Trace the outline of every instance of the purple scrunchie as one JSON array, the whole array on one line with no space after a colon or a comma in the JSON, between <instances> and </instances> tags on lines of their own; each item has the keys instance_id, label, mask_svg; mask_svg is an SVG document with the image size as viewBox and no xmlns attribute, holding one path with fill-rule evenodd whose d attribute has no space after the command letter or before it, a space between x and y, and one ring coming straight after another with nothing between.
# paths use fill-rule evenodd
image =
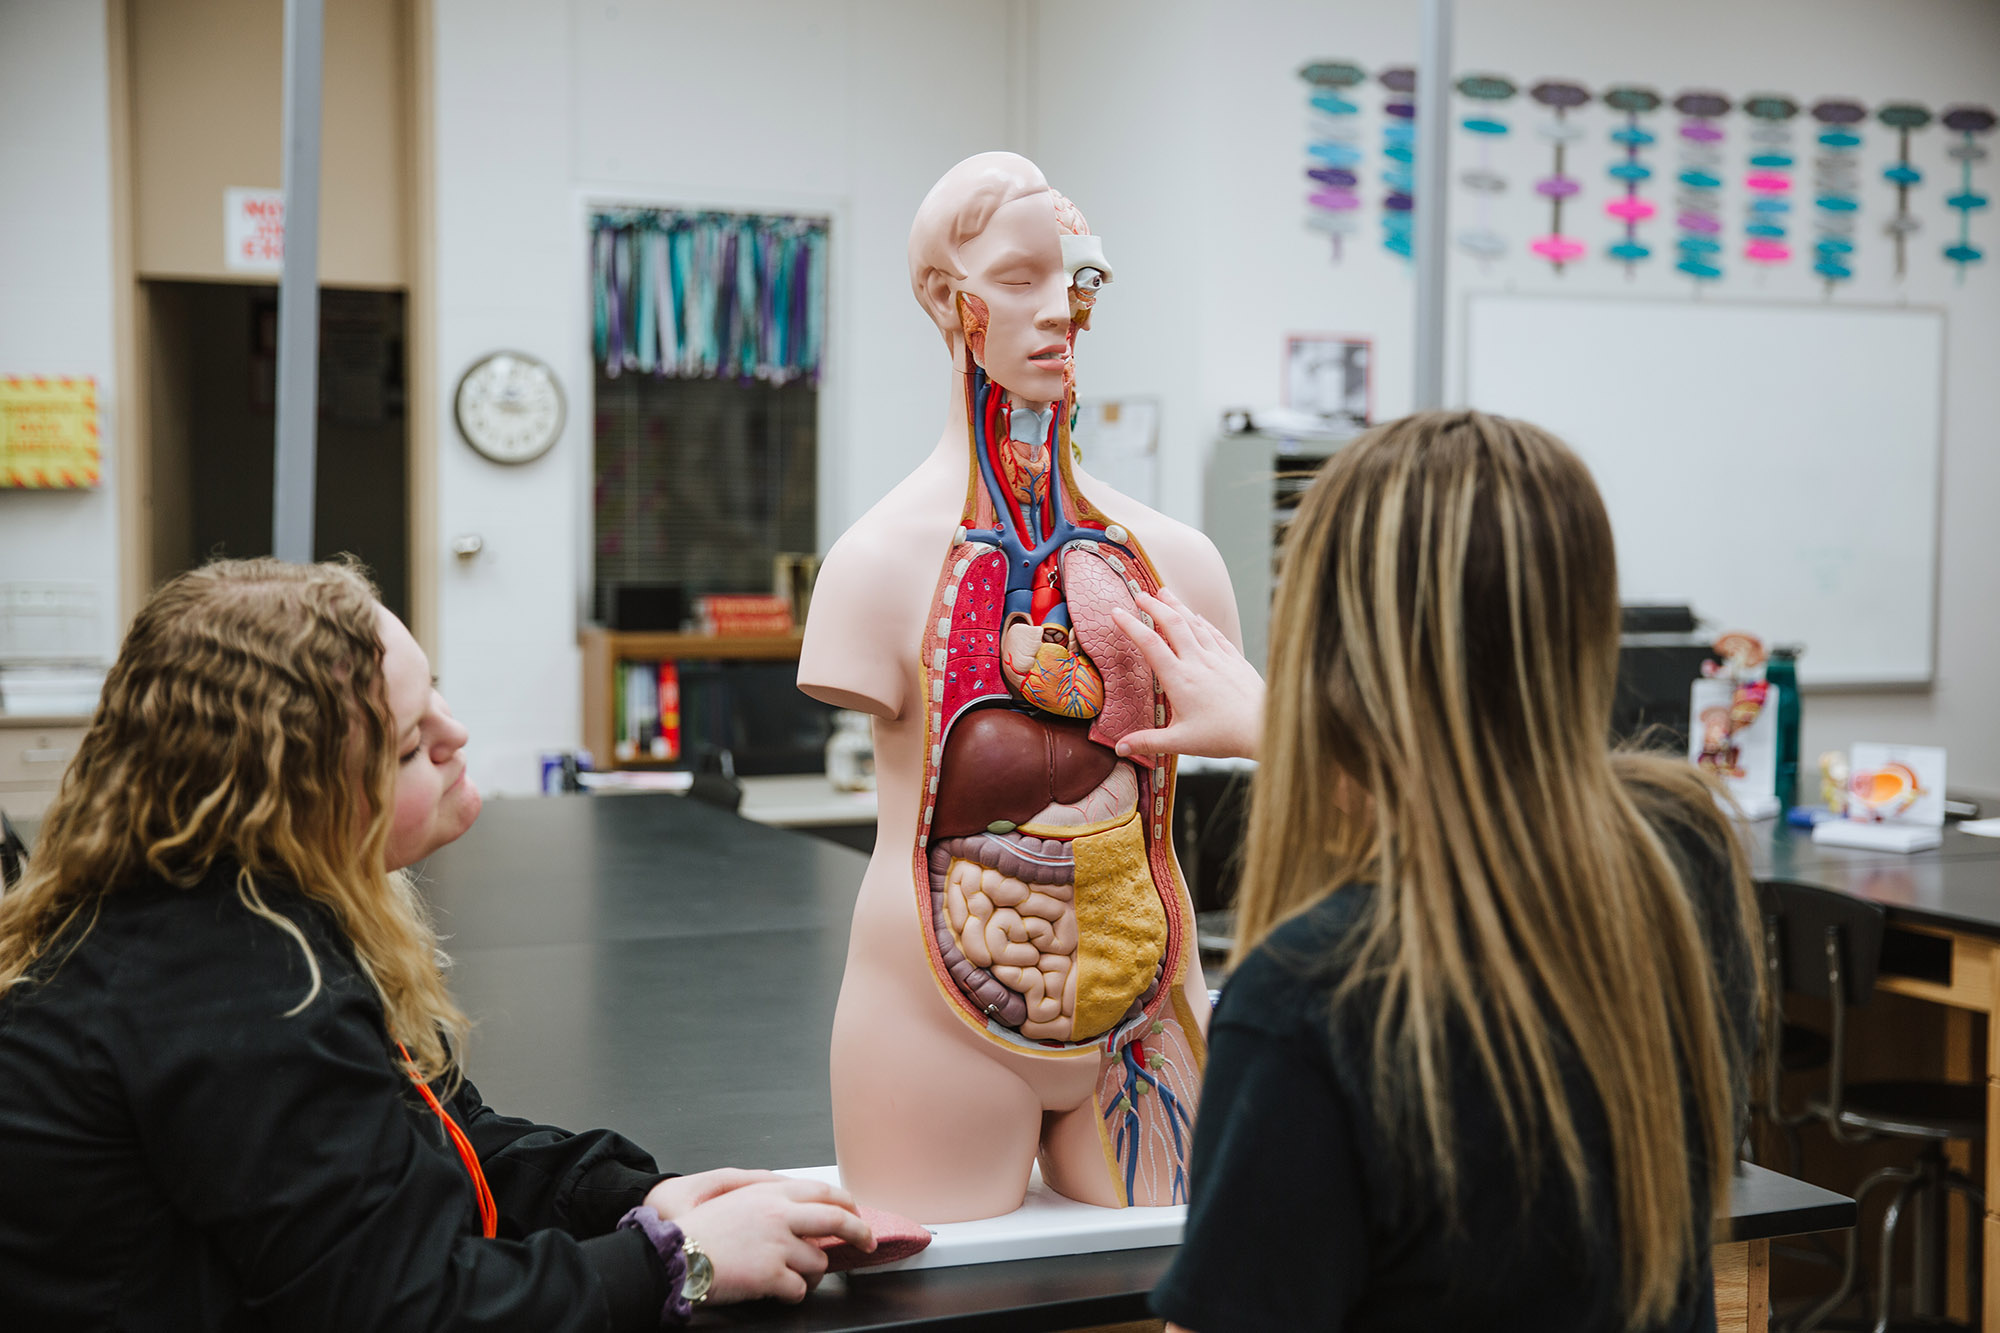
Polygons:
<instances>
[{"instance_id":1,"label":"purple scrunchie","mask_svg":"<svg viewBox=\"0 0 2000 1333\"><path fill-rule=\"evenodd\" d=\"M650 1206L642 1205L629 1210L619 1221L616 1228L639 1230L652 1245L665 1266L668 1282L668 1294L661 1316L662 1327L685 1325L691 1321L694 1305L683 1295L687 1272L687 1261L684 1251L684 1235L678 1226L662 1217Z\"/></svg>"}]
</instances>

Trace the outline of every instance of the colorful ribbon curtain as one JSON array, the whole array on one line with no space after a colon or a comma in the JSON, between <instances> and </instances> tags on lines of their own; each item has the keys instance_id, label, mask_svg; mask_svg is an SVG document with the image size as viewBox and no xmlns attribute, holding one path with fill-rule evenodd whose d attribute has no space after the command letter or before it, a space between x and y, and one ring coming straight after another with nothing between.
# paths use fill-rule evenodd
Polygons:
<instances>
[{"instance_id":1,"label":"colorful ribbon curtain","mask_svg":"<svg viewBox=\"0 0 2000 1333\"><path fill-rule=\"evenodd\" d=\"M668 377L756 379L781 384L802 380L819 382L826 320L827 223L822 219L669 210L621 209L593 214L591 250L595 356L607 377L634 370Z\"/></svg>"}]
</instances>

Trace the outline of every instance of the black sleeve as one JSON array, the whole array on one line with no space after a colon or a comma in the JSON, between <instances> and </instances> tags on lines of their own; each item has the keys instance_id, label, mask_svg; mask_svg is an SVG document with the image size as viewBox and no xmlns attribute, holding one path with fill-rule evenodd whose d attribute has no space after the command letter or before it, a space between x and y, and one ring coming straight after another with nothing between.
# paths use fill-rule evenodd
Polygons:
<instances>
[{"instance_id":1,"label":"black sleeve","mask_svg":"<svg viewBox=\"0 0 2000 1333\"><path fill-rule=\"evenodd\" d=\"M1340 1330L1362 1289L1367 1271L1366 1204L1348 1116L1325 1068L1296 1043L1247 1026L1220 1023L1213 1032L1192 1154L1190 1201L1184 1238L1171 1268L1151 1298L1154 1313L1199 1333L1231 1333L1283 1329Z\"/></svg>"},{"instance_id":2,"label":"black sleeve","mask_svg":"<svg viewBox=\"0 0 2000 1333\"><path fill-rule=\"evenodd\" d=\"M315 999L293 1014L311 984L299 945L265 921L232 909L206 923L214 937L188 941L209 966L122 965L114 981L121 1020L114 1052L149 1169L174 1208L208 1236L239 1284L241 1301L261 1324L295 1330L409 1330L576 1333L656 1327L665 1295L663 1269L644 1237L628 1230L582 1243L562 1229L542 1229L516 1239L482 1239L462 1164L423 1143L402 1098L415 1095L388 1058L373 992L305 912L294 916L313 940L324 980Z\"/></svg>"},{"instance_id":3,"label":"black sleeve","mask_svg":"<svg viewBox=\"0 0 2000 1333\"><path fill-rule=\"evenodd\" d=\"M1677 870L1688 893L1712 961L1722 1019L1734 1039L1738 1058L1735 1073L1738 1118L1747 1123L1752 1062L1760 1045L1761 940L1747 936L1728 849L1717 845L1699 829L1683 824L1663 831Z\"/></svg>"},{"instance_id":4,"label":"black sleeve","mask_svg":"<svg viewBox=\"0 0 2000 1333\"><path fill-rule=\"evenodd\" d=\"M670 1173L659 1172L653 1158L630 1141L606 1129L573 1133L500 1114L484 1103L475 1086L467 1081L447 1105L460 1122L479 1157L502 1219L502 1235L558 1227L580 1240L610 1232L625 1213L642 1201L646 1193Z\"/></svg>"}]
</instances>

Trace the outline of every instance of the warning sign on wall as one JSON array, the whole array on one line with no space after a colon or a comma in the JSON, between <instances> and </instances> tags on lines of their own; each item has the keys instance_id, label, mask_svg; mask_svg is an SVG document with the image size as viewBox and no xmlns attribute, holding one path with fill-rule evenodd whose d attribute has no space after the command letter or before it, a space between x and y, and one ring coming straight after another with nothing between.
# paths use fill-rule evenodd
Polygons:
<instances>
[{"instance_id":1,"label":"warning sign on wall","mask_svg":"<svg viewBox=\"0 0 2000 1333\"><path fill-rule=\"evenodd\" d=\"M225 191L225 266L229 271L276 274L282 271L284 232L284 196L282 190L246 187L228 187Z\"/></svg>"},{"instance_id":2,"label":"warning sign on wall","mask_svg":"<svg viewBox=\"0 0 2000 1333\"><path fill-rule=\"evenodd\" d=\"M74 489L96 487L100 474L99 423L94 379L87 376L0 376L0 488Z\"/></svg>"}]
</instances>

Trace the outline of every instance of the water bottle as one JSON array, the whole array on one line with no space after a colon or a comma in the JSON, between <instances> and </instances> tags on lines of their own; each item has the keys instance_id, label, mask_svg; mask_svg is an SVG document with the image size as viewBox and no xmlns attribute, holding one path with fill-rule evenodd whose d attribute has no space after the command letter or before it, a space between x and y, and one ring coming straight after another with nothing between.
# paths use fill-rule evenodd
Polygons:
<instances>
[{"instance_id":1,"label":"water bottle","mask_svg":"<svg viewBox=\"0 0 2000 1333\"><path fill-rule=\"evenodd\" d=\"M1795 804L1799 759L1801 712L1796 666L1797 657L1803 652L1803 645L1776 645L1771 650L1765 674L1777 708L1777 758L1775 793L1781 807L1781 816Z\"/></svg>"}]
</instances>

